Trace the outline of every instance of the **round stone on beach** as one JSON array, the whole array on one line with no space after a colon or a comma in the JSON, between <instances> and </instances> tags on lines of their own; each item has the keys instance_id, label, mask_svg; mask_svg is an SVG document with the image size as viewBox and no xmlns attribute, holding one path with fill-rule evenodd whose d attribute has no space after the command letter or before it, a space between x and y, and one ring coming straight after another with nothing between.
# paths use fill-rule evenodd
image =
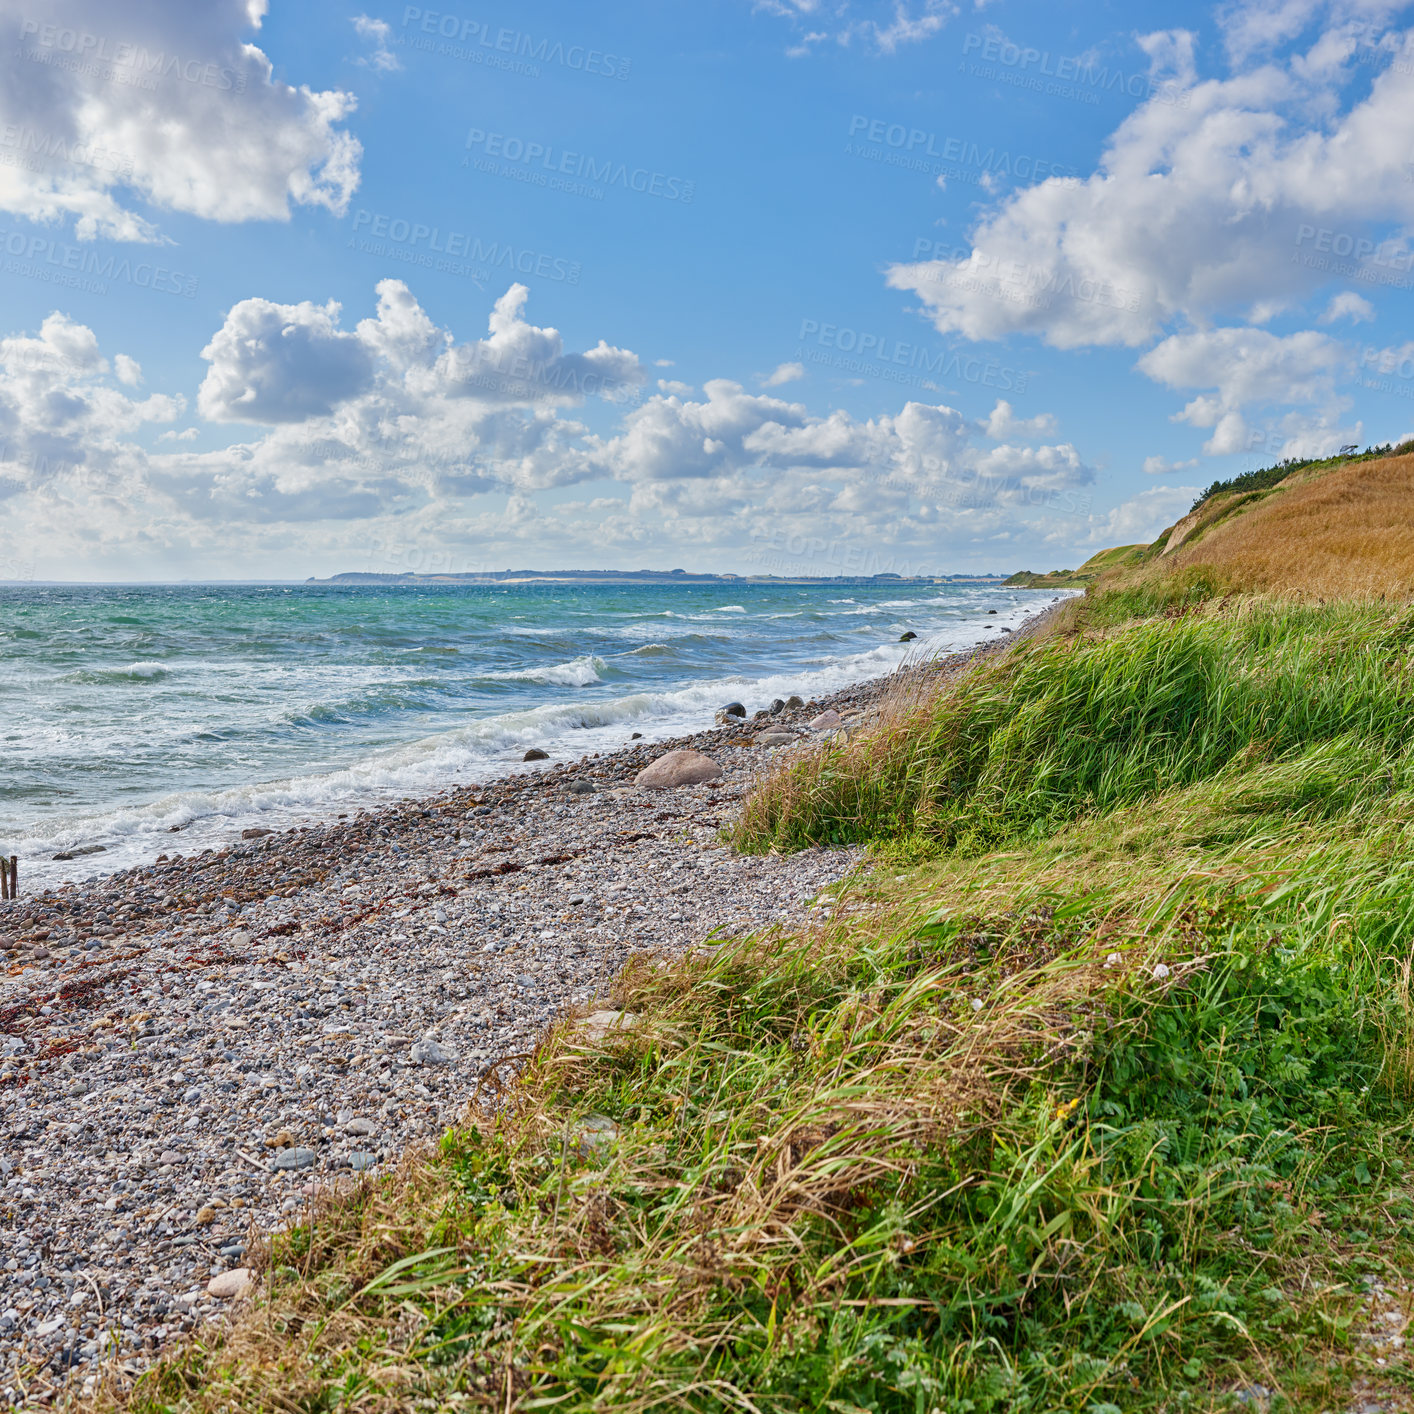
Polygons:
<instances>
[{"instance_id":1,"label":"round stone on beach","mask_svg":"<svg viewBox=\"0 0 1414 1414\"><path fill-rule=\"evenodd\" d=\"M273 1161L274 1169L282 1171L291 1171L313 1166L318 1159L315 1151L301 1147L281 1150Z\"/></svg>"},{"instance_id":2,"label":"round stone on beach","mask_svg":"<svg viewBox=\"0 0 1414 1414\"><path fill-rule=\"evenodd\" d=\"M544 760L549 759L549 753L537 747L532 747L525 752L522 759L524 762Z\"/></svg>"},{"instance_id":3,"label":"round stone on beach","mask_svg":"<svg viewBox=\"0 0 1414 1414\"><path fill-rule=\"evenodd\" d=\"M637 1024L637 1018L635 1014L616 1009L600 1009L591 1013L580 1022L581 1029L591 1039L600 1039L612 1030L629 1030Z\"/></svg>"},{"instance_id":4,"label":"round stone on beach","mask_svg":"<svg viewBox=\"0 0 1414 1414\"><path fill-rule=\"evenodd\" d=\"M767 748L788 746L793 744L797 739L793 733L782 731L764 731L756 734L755 741L758 746Z\"/></svg>"},{"instance_id":5,"label":"round stone on beach","mask_svg":"<svg viewBox=\"0 0 1414 1414\"><path fill-rule=\"evenodd\" d=\"M668 752L637 774L634 784L651 789L663 789L702 783L721 778L723 774L722 768L706 754L690 748L683 748Z\"/></svg>"},{"instance_id":6,"label":"round stone on beach","mask_svg":"<svg viewBox=\"0 0 1414 1414\"><path fill-rule=\"evenodd\" d=\"M215 1276L207 1283L206 1291L210 1296L220 1299L231 1299L242 1295L252 1282L251 1268L239 1267Z\"/></svg>"},{"instance_id":7,"label":"round stone on beach","mask_svg":"<svg viewBox=\"0 0 1414 1414\"><path fill-rule=\"evenodd\" d=\"M250 840L270 835L275 832L269 828L253 827L242 830L241 837L244 840Z\"/></svg>"},{"instance_id":8,"label":"round stone on beach","mask_svg":"<svg viewBox=\"0 0 1414 1414\"><path fill-rule=\"evenodd\" d=\"M809 722L810 729L821 731L835 729L843 725L843 718L836 712L831 709L827 709Z\"/></svg>"},{"instance_id":9,"label":"round stone on beach","mask_svg":"<svg viewBox=\"0 0 1414 1414\"><path fill-rule=\"evenodd\" d=\"M914 631L905 631L900 637L899 642L908 642L916 640L918 636Z\"/></svg>"}]
</instances>

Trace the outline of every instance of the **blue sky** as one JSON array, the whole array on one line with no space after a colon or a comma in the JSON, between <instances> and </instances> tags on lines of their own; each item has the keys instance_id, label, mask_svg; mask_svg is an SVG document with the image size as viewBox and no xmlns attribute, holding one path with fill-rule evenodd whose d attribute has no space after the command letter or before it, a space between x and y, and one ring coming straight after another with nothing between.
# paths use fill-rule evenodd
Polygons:
<instances>
[{"instance_id":1,"label":"blue sky","mask_svg":"<svg viewBox=\"0 0 1414 1414\"><path fill-rule=\"evenodd\" d=\"M565 4L351 7L327 2L0 0L0 504L5 513L0 579L236 577L567 566L631 566L803 574L1000 570L1073 564L1102 546L1152 538L1211 480L1281 458L1400 438L1414 431L1408 228L1414 212L1414 52L1405 5L1275 0L1213 6L761 0L672 7L624 2L603 15Z\"/></svg>"}]
</instances>

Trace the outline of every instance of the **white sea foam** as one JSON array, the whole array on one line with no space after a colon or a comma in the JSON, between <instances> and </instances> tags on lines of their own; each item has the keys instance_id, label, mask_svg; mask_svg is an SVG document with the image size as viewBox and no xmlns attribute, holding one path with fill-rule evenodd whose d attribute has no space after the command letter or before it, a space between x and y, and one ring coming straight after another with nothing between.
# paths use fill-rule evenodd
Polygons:
<instances>
[{"instance_id":1,"label":"white sea foam","mask_svg":"<svg viewBox=\"0 0 1414 1414\"><path fill-rule=\"evenodd\" d=\"M479 677L564 688L600 689L598 694L553 693L554 700L464 720L454 728L372 751L340 768L215 789L173 791L145 803L52 820L10 844L26 861L26 876L35 887L148 861L160 852L230 844L241 828L257 822L273 828L313 821L518 770L527 746L549 750L553 763L623 746L633 730L652 742L702 729L725 700L741 699L750 709L793 694L814 697L890 671L903 663L990 640L1040 606L1034 598L1007 602L981 595L971 603L951 599L931 605L914 643L878 642L844 654L820 642L818 657L757 675L719 670L709 677L659 680L637 691L616 691L605 682L606 662L588 654L561 663L479 673ZM107 852L63 863L50 862L49 856L72 845L106 844ZM638 645L614 657L651 659L676 653L669 642ZM342 665L320 671L324 678L370 683L368 668ZM901 604L856 605L855 612L887 612ZM665 611L644 620L680 619L702 617ZM878 636L884 625L860 623L857 631ZM989 618L980 612L989 603L1002 611ZM794 640L797 655L814 640ZM132 670L163 665L141 663Z\"/></svg>"},{"instance_id":2,"label":"white sea foam","mask_svg":"<svg viewBox=\"0 0 1414 1414\"><path fill-rule=\"evenodd\" d=\"M601 658L586 655L564 663L540 667L532 666L521 669L485 671L478 676L488 679L580 687L588 686L602 681L601 673L608 667Z\"/></svg>"}]
</instances>

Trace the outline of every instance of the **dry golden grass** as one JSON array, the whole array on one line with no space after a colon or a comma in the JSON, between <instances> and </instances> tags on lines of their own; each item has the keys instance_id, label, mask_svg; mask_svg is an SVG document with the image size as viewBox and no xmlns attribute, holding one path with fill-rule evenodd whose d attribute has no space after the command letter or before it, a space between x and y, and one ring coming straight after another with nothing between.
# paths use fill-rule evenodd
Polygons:
<instances>
[{"instance_id":1,"label":"dry golden grass","mask_svg":"<svg viewBox=\"0 0 1414 1414\"><path fill-rule=\"evenodd\" d=\"M1335 599L1403 599L1414 595L1414 454L1352 464L1283 488L1251 508L1214 527L1194 544L1184 546L1163 561L1164 572L1200 567L1214 569L1244 589Z\"/></svg>"}]
</instances>

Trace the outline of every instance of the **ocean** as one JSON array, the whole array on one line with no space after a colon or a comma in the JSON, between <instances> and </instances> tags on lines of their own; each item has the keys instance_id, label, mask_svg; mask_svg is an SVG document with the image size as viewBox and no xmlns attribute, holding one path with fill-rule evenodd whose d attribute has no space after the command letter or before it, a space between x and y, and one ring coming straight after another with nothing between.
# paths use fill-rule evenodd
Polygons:
<instances>
[{"instance_id":1,"label":"ocean","mask_svg":"<svg viewBox=\"0 0 1414 1414\"><path fill-rule=\"evenodd\" d=\"M232 841L245 826L283 828L518 770L526 748L538 745L560 761L620 747L635 730L651 741L708 728L718 707L736 698L751 712L793 692L809 698L887 672L903 662L984 642L1051 602L1052 595L990 586L891 584L729 584L389 586L296 585L0 586L0 853L20 855L22 891ZM53 854L99 844L105 851L54 862Z\"/></svg>"}]
</instances>

